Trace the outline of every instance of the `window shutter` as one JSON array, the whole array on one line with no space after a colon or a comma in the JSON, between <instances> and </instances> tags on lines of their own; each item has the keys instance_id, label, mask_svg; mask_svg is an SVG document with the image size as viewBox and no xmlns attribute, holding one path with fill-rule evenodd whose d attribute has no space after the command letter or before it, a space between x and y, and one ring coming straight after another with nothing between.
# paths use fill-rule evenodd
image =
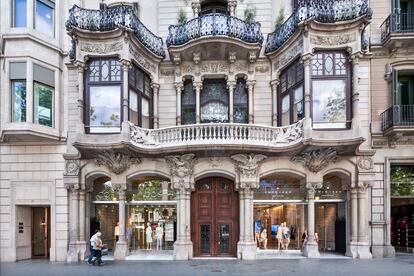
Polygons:
<instances>
[{"instance_id":1,"label":"window shutter","mask_svg":"<svg viewBox=\"0 0 414 276\"><path fill-rule=\"evenodd\" d=\"M37 81L44 84L48 85L52 87L55 87L55 82L54 71L35 64L33 66L33 77L34 81Z\"/></svg>"},{"instance_id":2,"label":"window shutter","mask_svg":"<svg viewBox=\"0 0 414 276\"><path fill-rule=\"evenodd\" d=\"M10 63L10 80L25 80L26 78L26 62L12 62L14 63Z\"/></svg>"}]
</instances>

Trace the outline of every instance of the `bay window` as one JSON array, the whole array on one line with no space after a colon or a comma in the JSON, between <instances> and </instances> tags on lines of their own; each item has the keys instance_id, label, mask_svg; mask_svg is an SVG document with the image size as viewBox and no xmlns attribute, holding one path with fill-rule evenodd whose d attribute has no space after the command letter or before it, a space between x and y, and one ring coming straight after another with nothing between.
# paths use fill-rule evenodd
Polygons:
<instances>
[{"instance_id":1,"label":"bay window","mask_svg":"<svg viewBox=\"0 0 414 276\"><path fill-rule=\"evenodd\" d=\"M85 113L86 121L85 123L88 133L119 133L121 130L121 119L122 75L120 61L113 59L104 59L100 60L92 60L89 65L86 77L86 92L87 90L86 104L87 108Z\"/></svg>"},{"instance_id":2,"label":"bay window","mask_svg":"<svg viewBox=\"0 0 414 276\"><path fill-rule=\"evenodd\" d=\"M279 125L283 126L292 124L300 120L304 117L304 105L303 100L304 94L303 83L304 83L303 79L304 75L303 66L298 60L292 64L288 67L282 71L280 78L279 93L278 92L279 113L278 117Z\"/></svg>"},{"instance_id":3,"label":"bay window","mask_svg":"<svg viewBox=\"0 0 414 276\"><path fill-rule=\"evenodd\" d=\"M180 123L184 125L189 124L195 124L196 122L196 94L193 88L193 84L191 80L186 80L184 83L184 89L181 95L181 111L182 109L181 120L183 121Z\"/></svg>"},{"instance_id":4,"label":"bay window","mask_svg":"<svg viewBox=\"0 0 414 276\"><path fill-rule=\"evenodd\" d=\"M312 93L312 110L313 128L318 128L322 129L331 128L349 128L351 119L350 104L350 67L345 53L338 53L329 52L325 53L318 53L313 57L312 64L312 83L311 87Z\"/></svg>"},{"instance_id":5,"label":"bay window","mask_svg":"<svg viewBox=\"0 0 414 276\"><path fill-rule=\"evenodd\" d=\"M10 77L11 85L12 121L15 122L26 122L27 107L26 84L26 62L14 62L10 64Z\"/></svg>"},{"instance_id":6,"label":"bay window","mask_svg":"<svg viewBox=\"0 0 414 276\"><path fill-rule=\"evenodd\" d=\"M55 5L54 1L48 0L35 0L35 29L49 36L54 36L54 13Z\"/></svg>"},{"instance_id":7,"label":"bay window","mask_svg":"<svg viewBox=\"0 0 414 276\"><path fill-rule=\"evenodd\" d=\"M34 102L34 123L50 127L54 127L54 96L55 76L54 71L48 69L38 65L34 64L33 67L33 74Z\"/></svg>"},{"instance_id":8,"label":"bay window","mask_svg":"<svg viewBox=\"0 0 414 276\"><path fill-rule=\"evenodd\" d=\"M152 110L153 102L151 84L150 77L142 70L134 64L129 72L129 121L135 125L139 126L143 128L153 128L153 114L152 116L153 108Z\"/></svg>"},{"instance_id":9,"label":"bay window","mask_svg":"<svg viewBox=\"0 0 414 276\"><path fill-rule=\"evenodd\" d=\"M248 115L248 90L246 86L246 81L242 78L238 78L237 80L233 98L234 98L233 105L234 123L248 123L249 118Z\"/></svg>"}]
</instances>

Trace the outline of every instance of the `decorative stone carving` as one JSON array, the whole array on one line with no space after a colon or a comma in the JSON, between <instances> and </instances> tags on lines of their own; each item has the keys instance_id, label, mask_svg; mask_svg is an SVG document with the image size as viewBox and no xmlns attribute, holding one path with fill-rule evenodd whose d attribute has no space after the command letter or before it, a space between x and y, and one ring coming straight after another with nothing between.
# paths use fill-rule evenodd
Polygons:
<instances>
[{"instance_id":1,"label":"decorative stone carving","mask_svg":"<svg viewBox=\"0 0 414 276\"><path fill-rule=\"evenodd\" d=\"M310 41L312 44L324 46L331 46L342 45L354 42L356 41L356 34L354 33L347 33L349 34L333 35L311 35L310 37Z\"/></svg>"},{"instance_id":2,"label":"decorative stone carving","mask_svg":"<svg viewBox=\"0 0 414 276\"><path fill-rule=\"evenodd\" d=\"M172 69L161 69L160 71L161 75L166 76L173 76L174 74L174 70Z\"/></svg>"},{"instance_id":3,"label":"decorative stone carving","mask_svg":"<svg viewBox=\"0 0 414 276\"><path fill-rule=\"evenodd\" d=\"M165 157L166 161L170 168L171 178L171 184L172 188L178 190L183 193L190 191L194 189L194 181L193 172L196 159L194 154L186 154L179 156L180 155L169 156Z\"/></svg>"},{"instance_id":4,"label":"decorative stone carving","mask_svg":"<svg viewBox=\"0 0 414 276\"><path fill-rule=\"evenodd\" d=\"M89 43L85 42L81 43L80 49L85 52L102 54L114 52L122 50L123 45L123 41L118 41L120 42L110 43Z\"/></svg>"},{"instance_id":5,"label":"decorative stone carving","mask_svg":"<svg viewBox=\"0 0 414 276\"><path fill-rule=\"evenodd\" d=\"M80 187L79 183L69 183L65 182L64 185L65 189L69 190L73 191L71 192L77 191L81 188Z\"/></svg>"},{"instance_id":6,"label":"decorative stone carving","mask_svg":"<svg viewBox=\"0 0 414 276\"><path fill-rule=\"evenodd\" d=\"M141 66L145 69L151 72L156 73L157 67L146 59L144 56L137 51L131 46L130 46L129 50L133 57L138 63Z\"/></svg>"},{"instance_id":7,"label":"decorative stone carving","mask_svg":"<svg viewBox=\"0 0 414 276\"><path fill-rule=\"evenodd\" d=\"M362 181L360 182L359 183L359 184L357 188L358 188L358 192L363 193L365 193L367 189L371 188L373 186L373 182L371 181Z\"/></svg>"},{"instance_id":8,"label":"decorative stone carving","mask_svg":"<svg viewBox=\"0 0 414 276\"><path fill-rule=\"evenodd\" d=\"M129 122L130 126L130 138L133 143L144 145L158 145L158 144L155 139L154 134L151 130L148 130L140 128Z\"/></svg>"},{"instance_id":9,"label":"decorative stone carving","mask_svg":"<svg viewBox=\"0 0 414 276\"><path fill-rule=\"evenodd\" d=\"M273 67L275 71L276 71L282 67L287 64L292 60L299 54L303 52L303 40L301 39L297 41L283 54L279 56L273 64Z\"/></svg>"},{"instance_id":10,"label":"decorative stone carving","mask_svg":"<svg viewBox=\"0 0 414 276\"><path fill-rule=\"evenodd\" d=\"M80 167L80 160L66 160L65 163L65 167L64 176L77 176L79 175Z\"/></svg>"},{"instance_id":11,"label":"decorative stone carving","mask_svg":"<svg viewBox=\"0 0 414 276\"><path fill-rule=\"evenodd\" d=\"M266 73L270 70L269 66L263 65L265 66L256 66L255 71L259 73Z\"/></svg>"},{"instance_id":12,"label":"decorative stone carving","mask_svg":"<svg viewBox=\"0 0 414 276\"><path fill-rule=\"evenodd\" d=\"M372 158L368 156L360 156L357 163L359 168L363 170L372 170L374 165L373 162Z\"/></svg>"},{"instance_id":13,"label":"decorative stone carving","mask_svg":"<svg viewBox=\"0 0 414 276\"><path fill-rule=\"evenodd\" d=\"M307 183L307 185L306 185L308 197L314 198L315 194L316 194L316 190L321 189L322 187L322 183L315 183L311 182L313 183Z\"/></svg>"},{"instance_id":14,"label":"decorative stone carving","mask_svg":"<svg viewBox=\"0 0 414 276\"><path fill-rule=\"evenodd\" d=\"M194 67L190 65L186 65L182 66L183 70L182 68L183 73L194 73Z\"/></svg>"},{"instance_id":15,"label":"decorative stone carving","mask_svg":"<svg viewBox=\"0 0 414 276\"><path fill-rule=\"evenodd\" d=\"M214 62L210 63L203 63L201 66L201 72L206 73L212 73L223 72L227 72L228 70L228 65L224 63L217 62Z\"/></svg>"},{"instance_id":16,"label":"decorative stone carving","mask_svg":"<svg viewBox=\"0 0 414 276\"><path fill-rule=\"evenodd\" d=\"M195 64L199 64L200 60L201 60L200 53L193 53L193 61Z\"/></svg>"},{"instance_id":17,"label":"decorative stone carving","mask_svg":"<svg viewBox=\"0 0 414 276\"><path fill-rule=\"evenodd\" d=\"M213 156L209 158L209 165L212 167L220 167L222 162L222 158L215 156Z\"/></svg>"},{"instance_id":18,"label":"decorative stone carving","mask_svg":"<svg viewBox=\"0 0 414 276\"><path fill-rule=\"evenodd\" d=\"M120 174L127 170L131 165L136 164L138 164L142 161L138 158L134 158L127 154L122 153L113 151L109 151L104 151L101 153L97 154L97 156L95 159L95 163L99 166L105 166L112 172L116 174Z\"/></svg>"},{"instance_id":19,"label":"decorative stone carving","mask_svg":"<svg viewBox=\"0 0 414 276\"><path fill-rule=\"evenodd\" d=\"M302 163L304 167L308 168L312 173L317 173L326 167L331 163L335 163L337 159L338 155L337 151L330 147L328 148L311 150L306 152L303 152L291 158L292 161Z\"/></svg>"},{"instance_id":20,"label":"decorative stone carving","mask_svg":"<svg viewBox=\"0 0 414 276\"><path fill-rule=\"evenodd\" d=\"M230 63L234 63L236 60L236 52L229 52L229 61Z\"/></svg>"},{"instance_id":21,"label":"decorative stone carving","mask_svg":"<svg viewBox=\"0 0 414 276\"><path fill-rule=\"evenodd\" d=\"M278 131L274 137L273 136L272 143L275 144L284 144L294 142L300 140L303 136L303 120L296 122L295 124L280 128L277 129Z\"/></svg>"},{"instance_id":22,"label":"decorative stone carving","mask_svg":"<svg viewBox=\"0 0 414 276\"><path fill-rule=\"evenodd\" d=\"M247 177L256 177L257 175L257 169L261 161L268 157L267 156L259 154L258 155L252 154L247 155L243 154L235 154L237 155L232 155L231 158L234 162L239 173L244 176Z\"/></svg>"},{"instance_id":23,"label":"decorative stone carving","mask_svg":"<svg viewBox=\"0 0 414 276\"><path fill-rule=\"evenodd\" d=\"M240 72L247 71L248 68L246 63L243 61L236 61L234 64L234 66L235 70Z\"/></svg>"},{"instance_id":24,"label":"decorative stone carving","mask_svg":"<svg viewBox=\"0 0 414 276\"><path fill-rule=\"evenodd\" d=\"M254 51L249 51L249 55L248 58L250 63L252 63L256 62L257 58L257 53Z\"/></svg>"}]
</instances>

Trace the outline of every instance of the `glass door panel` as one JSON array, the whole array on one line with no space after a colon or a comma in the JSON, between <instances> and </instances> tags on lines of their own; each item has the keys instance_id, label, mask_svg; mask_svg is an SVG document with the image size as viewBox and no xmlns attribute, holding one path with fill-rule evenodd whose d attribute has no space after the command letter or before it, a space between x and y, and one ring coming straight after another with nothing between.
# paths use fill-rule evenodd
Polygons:
<instances>
[{"instance_id":1,"label":"glass door panel","mask_svg":"<svg viewBox=\"0 0 414 276\"><path fill-rule=\"evenodd\" d=\"M35 259L37 257L43 258L47 258L48 254L48 215L47 208L40 207L40 208L36 207L32 209L33 211L32 215L33 219L32 238L32 255Z\"/></svg>"},{"instance_id":2,"label":"glass door panel","mask_svg":"<svg viewBox=\"0 0 414 276\"><path fill-rule=\"evenodd\" d=\"M201 224L200 227L200 253L202 254L206 254L210 255L211 253L211 246L210 248L211 241L210 243L211 237L211 228L209 224Z\"/></svg>"},{"instance_id":3,"label":"glass door panel","mask_svg":"<svg viewBox=\"0 0 414 276\"><path fill-rule=\"evenodd\" d=\"M230 225L228 224L219 224L219 254L229 254L230 252Z\"/></svg>"}]
</instances>

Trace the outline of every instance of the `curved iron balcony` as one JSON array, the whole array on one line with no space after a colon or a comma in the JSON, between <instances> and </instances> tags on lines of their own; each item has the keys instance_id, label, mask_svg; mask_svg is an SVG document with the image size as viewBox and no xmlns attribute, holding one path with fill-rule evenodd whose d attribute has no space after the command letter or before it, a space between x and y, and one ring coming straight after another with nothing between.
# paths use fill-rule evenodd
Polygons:
<instances>
[{"instance_id":1,"label":"curved iron balcony","mask_svg":"<svg viewBox=\"0 0 414 276\"><path fill-rule=\"evenodd\" d=\"M138 18L135 14L131 6L121 5L102 10L96 10L80 8L79 6L75 5L69 10L69 17L66 23L66 30L70 31L76 28L91 31L109 31L114 30L121 26L131 29L137 38L146 48L159 57L165 58L165 55L162 38L158 37L145 27L145 26Z\"/></svg>"},{"instance_id":2,"label":"curved iron balcony","mask_svg":"<svg viewBox=\"0 0 414 276\"><path fill-rule=\"evenodd\" d=\"M280 148L297 144L303 139L303 120L294 124L281 127L275 127L247 124L225 123L194 124L190 125L185 125L156 129L144 129L136 126L130 123L130 140L132 144L139 147L156 148L205 145L234 145L274 147Z\"/></svg>"},{"instance_id":3,"label":"curved iron balcony","mask_svg":"<svg viewBox=\"0 0 414 276\"><path fill-rule=\"evenodd\" d=\"M372 11L369 7L368 0L301 0L298 7L287 20L283 23L281 27L277 29L273 32L268 34L265 52L267 54L275 51L283 45L296 31L299 23L312 19L321 23L334 23L344 21L352 20L362 16L369 18L372 16Z\"/></svg>"},{"instance_id":4,"label":"curved iron balcony","mask_svg":"<svg viewBox=\"0 0 414 276\"><path fill-rule=\"evenodd\" d=\"M261 26L259 22L249 23L238 18L223 14L212 13L200 16L189 21L181 25L173 25L169 26L169 33L167 39L167 46L178 46L201 37L216 36L222 36L236 38L248 43L263 43L263 35L261 32Z\"/></svg>"}]
</instances>

